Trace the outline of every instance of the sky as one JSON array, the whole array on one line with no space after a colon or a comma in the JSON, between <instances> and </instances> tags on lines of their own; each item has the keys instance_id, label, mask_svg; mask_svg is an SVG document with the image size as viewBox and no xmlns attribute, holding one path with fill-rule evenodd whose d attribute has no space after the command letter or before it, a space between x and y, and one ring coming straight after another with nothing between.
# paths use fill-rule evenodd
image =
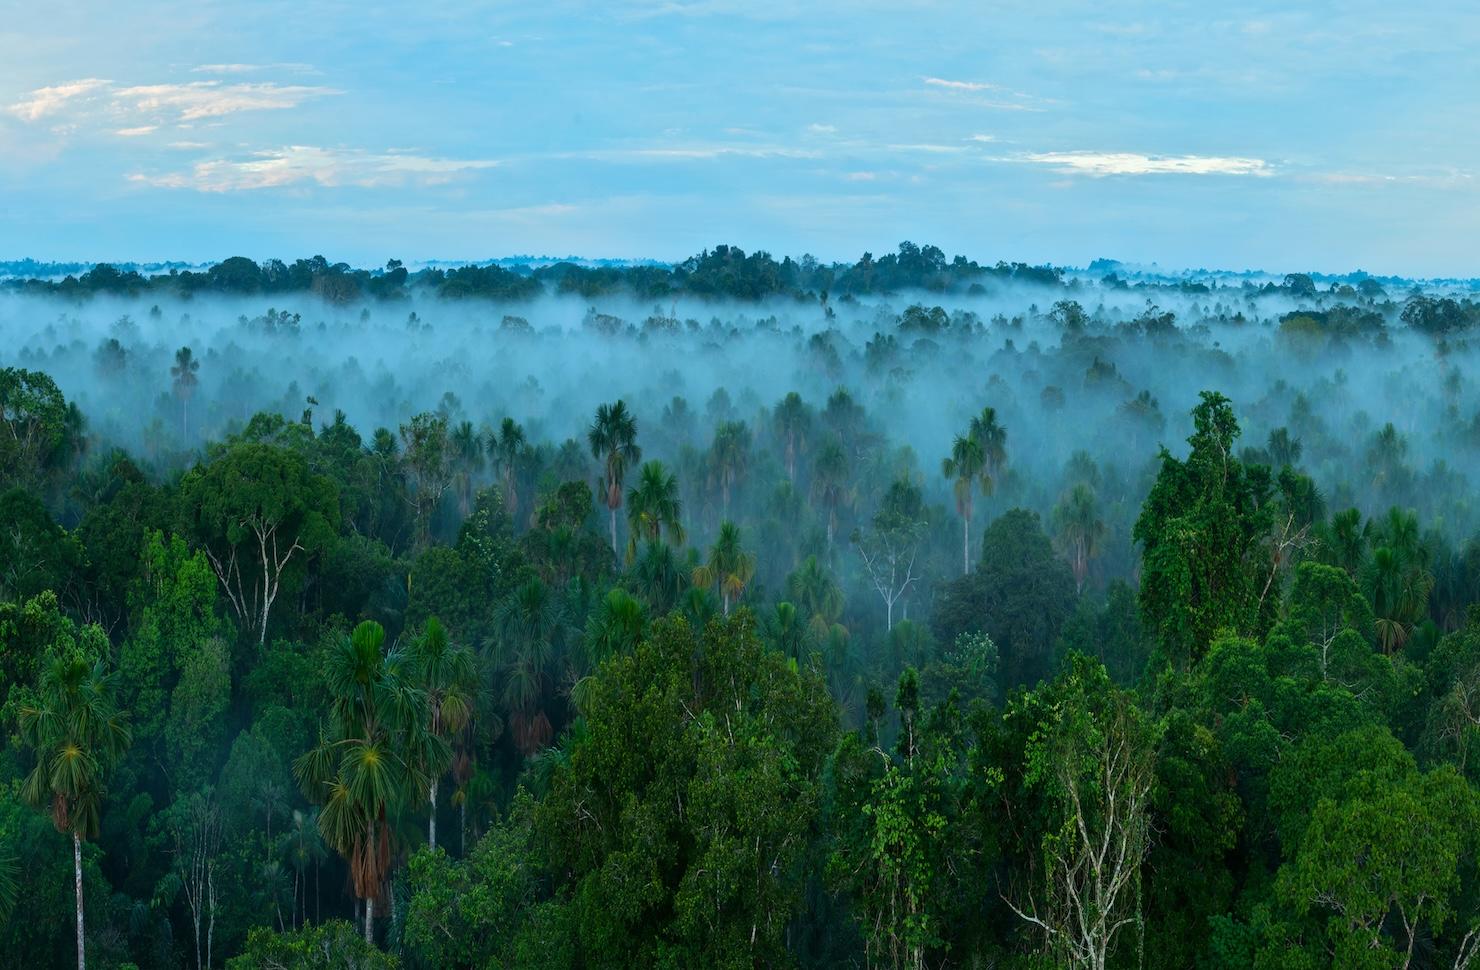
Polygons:
<instances>
[{"instance_id":1,"label":"sky","mask_svg":"<svg viewBox=\"0 0 1480 970\"><path fill-rule=\"evenodd\" d=\"M0 1L0 259L190 261L323 255L355 264L533 254L678 260L716 243L845 261L910 240L979 259L1081 265L1102 256L1162 266L1475 277L1480 222L1480 4L1450 0L1245 3L1149 2L622 0L601 3L140 0L130 3Z\"/></svg>"}]
</instances>

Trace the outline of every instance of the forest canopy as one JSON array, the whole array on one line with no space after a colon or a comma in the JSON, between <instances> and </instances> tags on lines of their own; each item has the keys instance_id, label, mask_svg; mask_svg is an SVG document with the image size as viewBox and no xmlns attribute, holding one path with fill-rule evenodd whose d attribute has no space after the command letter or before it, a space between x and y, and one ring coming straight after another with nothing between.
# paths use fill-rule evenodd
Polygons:
<instances>
[{"instance_id":1,"label":"forest canopy","mask_svg":"<svg viewBox=\"0 0 1480 970\"><path fill-rule=\"evenodd\" d=\"M977 262L906 242L896 252L833 265L717 246L679 264L530 260L363 270L325 260L227 260L207 267L15 266L0 293L0 953L14 966L192 967L1468 967L1480 945L1480 773L1468 762L1480 715L1480 400L1473 292L1463 282L1206 273L1173 276L1107 263L1080 269Z\"/></svg>"}]
</instances>

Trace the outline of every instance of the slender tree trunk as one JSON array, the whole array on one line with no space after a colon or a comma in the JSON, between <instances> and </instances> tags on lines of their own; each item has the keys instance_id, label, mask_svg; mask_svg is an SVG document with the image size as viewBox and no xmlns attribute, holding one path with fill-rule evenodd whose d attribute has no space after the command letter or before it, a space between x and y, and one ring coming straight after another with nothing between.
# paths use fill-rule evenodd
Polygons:
<instances>
[{"instance_id":1,"label":"slender tree trunk","mask_svg":"<svg viewBox=\"0 0 1480 970\"><path fill-rule=\"evenodd\" d=\"M436 825L438 784L438 780L432 780L430 787L429 846L432 850L436 850Z\"/></svg>"},{"instance_id":2,"label":"slender tree trunk","mask_svg":"<svg viewBox=\"0 0 1480 970\"><path fill-rule=\"evenodd\" d=\"M963 575L968 575L970 571L969 543L970 537L970 527L971 523L969 514L963 517Z\"/></svg>"},{"instance_id":3,"label":"slender tree trunk","mask_svg":"<svg viewBox=\"0 0 1480 970\"><path fill-rule=\"evenodd\" d=\"M207 932L207 947L206 951L207 967L211 966L212 957L216 899L214 888L214 861L208 864L207 878L209 911L209 916Z\"/></svg>"},{"instance_id":4,"label":"slender tree trunk","mask_svg":"<svg viewBox=\"0 0 1480 970\"><path fill-rule=\"evenodd\" d=\"M615 554L619 554L617 543L617 531L616 506L609 504L610 535L612 547Z\"/></svg>"},{"instance_id":5,"label":"slender tree trunk","mask_svg":"<svg viewBox=\"0 0 1480 970\"><path fill-rule=\"evenodd\" d=\"M373 897L369 897L365 901L364 939L367 944L373 945L373 925L374 903Z\"/></svg>"},{"instance_id":6,"label":"slender tree trunk","mask_svg":"<svg viewBox=\"0 0 1480 970\"><path fill-rule=\"evenodd\" d=\"M460 845L461 856L466 857L466 837L467 831L466 808L467 796L465 790L460 809Z\"/></svg>"},{"instance_id":7,"label":"slender tree trunk","mask_svg":"<svg viewBox=\"0 0 1480 970\"><path fill-rule=\"evenodd\" d=\"M84 919L84 900L80 838L75 831L73 835L75 891L76 901L76 935L78 970L85 970Z\"/></svg>"}]
</instances>

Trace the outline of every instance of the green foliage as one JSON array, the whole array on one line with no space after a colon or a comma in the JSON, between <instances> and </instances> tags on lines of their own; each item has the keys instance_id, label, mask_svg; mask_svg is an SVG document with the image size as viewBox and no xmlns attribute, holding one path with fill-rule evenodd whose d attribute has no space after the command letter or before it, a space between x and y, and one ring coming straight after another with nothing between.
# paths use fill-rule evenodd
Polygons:
<instances>
[{"instance_id":1,"label":"green foliage","mask_svg":"<svg viewBox=\"0 0 1480 970\"><path fill-rule=\"evenodd\" d=\"M396 956L382 952L360 938L349 923L338 919L292 932L280 933L266 927L254 928L248 935L243 952L227 961L227 970L395 970L402 965Z\"/></svg>"}]
</instances>

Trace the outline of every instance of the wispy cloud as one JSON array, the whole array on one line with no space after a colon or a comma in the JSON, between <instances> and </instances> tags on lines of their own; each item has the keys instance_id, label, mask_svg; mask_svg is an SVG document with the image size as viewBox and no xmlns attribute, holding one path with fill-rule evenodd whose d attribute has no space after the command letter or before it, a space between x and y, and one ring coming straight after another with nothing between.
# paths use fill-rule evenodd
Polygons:
<instances>
[{"instance_id":1,"label":"wispy cloud","mask_svg":"<svg viewBox=\"0 0 1480 970\"><path fill-rule=\"evenodd\" d=\"M1013 157L1009 160L1044 165L1063 173L1102 177L1122 175L1132 176L1166 174L1191 175L1268 176L1273 174L1273 168L1266 160L1244 157L1185 155L1151 155L1123 152L1072 151L1033 153Z\"/></svg>"},{"instance_id":2,"label":"wispy cloud","mask_svg":"<svg viewBox=\"0 0 1480 970\"><path fill-rule=\"evenodd\" d=\"M922 78L923 82L928 85L953 90L976 92L991 90L1000 90L999 86L984 82L956 80L927 76Z\"/></svg>"},{"instance_id":3,"label":"wispy cloud","mask_svg":"<svg viewBox=\"0 0 1480 970\"><path fill-rule=\"evenodd\" d=\"M234 63L202 64L191 69L192 73L234 75L272 71L305 74L315 74L320 73L313 65L295 62L277 62L268 64Z\"/></svg>"},{"instance_id":4,"label":"wispy cloud","mask_svg":"<svg viewBox=\"0 0 1480 970\"><path fill-rule=\"evenodd\" d=\"M187 171L154 175L139 173L128 176L132 181L157 187L219 193L279 188L309 183L327 187L349 186L378 187L410 184L431 185L446 183L465 173L492 168L500 164L495 160L438 158L407 152L370 152L365 150L306 146L289 146L279 149L260 151L238 158L222 158L200 161Z\"/></svg>"},{"instance_id":5,"label":"wispy cloud","mask_svg":"<svg viewBox=\"0 0 1480 970\"><path fill-rule=\"evenodd\" d=\"M243 111L278 110L293 108L311 99L343 93L324 86L284 85L271 82L247 82L227 83L216 79L179 83L121 86L110 80L90 78L34 89L26 98L9 106L10 113L30 123L65 114L74 121L101 114L109 130L121 120L139 120L133 128L143 127L145 123L186 122L215 118Z\"/></svg>"},{"instance_id":6,"label":"wispy cloud","mask_svg":"<svg viewBox=\"0 0 1480 970\"><path fill-rule=\"evenodd\" d=\"M218 117L242 111L291 109L312 98L341 94L338 90L325 87L263 83L224 84L216 80L180 84L163 84L126 87L116 91L115 98L142 112L176 114L179 121L191 121Z\"/></svg>"},{"instance_id":7,"label":"wispy cloud","mask_svg":"<svg viewBox=\"0 0 1480 970\"><path fill-rule=\"evenodd\" d=\"M56 113L77 99L87 97L112 84L108 79L87 78L34 89L25 99L10 106L8 110L12 114L26 121L34 122Z\"/></svg>"},{"instance_id":8,"label":"wispy cloud","mask_svg":"<svg viewBox=\"0 0 1480 970\"><path fill-rule=\"evenodd\" d=\"M144 125L142 126L118 129L113 133L121 137L137 137L149 134L157 130L157 126L151 125Z\"/></svg>"},{"instance_id":9,"label":"wispy cloud","mask_svg":"<svg viewBox=\"0 0 1480 970\"><path fill-rule=\"evenodd\" d=\"M605 149L559 154L553 157L613 161L668 160L675 161L705 161L729 157L746 158L779 158L802 159L819 158L821 153L811 150L779 145L701 145L696 145L619 149Z\"/></svg>"}]
</instances>

